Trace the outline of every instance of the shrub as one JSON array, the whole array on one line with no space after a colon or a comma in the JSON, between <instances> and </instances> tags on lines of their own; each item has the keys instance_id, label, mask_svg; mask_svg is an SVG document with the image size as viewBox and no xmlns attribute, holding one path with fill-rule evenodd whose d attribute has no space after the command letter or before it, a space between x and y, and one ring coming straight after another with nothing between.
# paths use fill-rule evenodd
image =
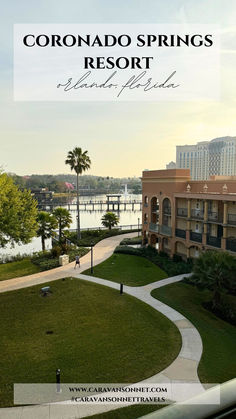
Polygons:
<instances>
[{"instance_id":1,"label":"shrub","mask_svg":"<svg viewBox=\"0 0 236 419\"><path fill-rule=\"evenodd\" d=\"M168 254L166 252L162 251L160 251L159 254L160 257L168 258Z\"/></svg>"},{"instance_id":2,"label":"shrub","mask_svg":"<svg viewBox=\"0 0 236 419\"><path fill-rule=\"evenodd\" d=\"M33 262L38 265L41 271L49 270L54 268L59 267L59 259L54 259L50 258L52 259L39 260L41 261L37 263Z\"/></svg>"},{"instance_id":3,"label":"shrub","mask_svg":"<svg viewBox=\"0 0 236 419\"><path fill-rule=\"evenodd\" d=\"M142 244L142 237L137 237L133 238L127 238L122 240L120 244L121 245L131 245Z\"/></svg>"},{"instance_id":4,"label":"shrub","mask_svg":"<svg viewBox=\"0 0 236 419\"><path fill-rule=\"evenodd\" d=\"M81 257L85 255L88 251L88 249L82 247L80 248L75 247L71 247L68 253L69 255L69 262L73 262L75 259L76 255L80 255L78 256Z\"/></svg>"},{"instance_id":5,"label":"shrub","mask_svg":"<svg viewBox=\"0 0 236 419\"><path fill-rule=\"evenodd\" d=\"M26 258L30 258L32 256L28 254L18 254L16 255L8 255L0 257L0 264L3 264L13 262L20 261Z\"/></svg>"},{"instance_id":6,"label":"shrub","mask_svg":"<svg viewBox=\"0 0 236 419\"><path fill-rule=\"evenodd\" d=\"M184 261L183 260L181 256L176 254L173 255L173 261L176 263Z\"/></svg>"},{"instance_id":7,"label":"shrub","mask_svg":"<svg viewBox=\"0 0 236 419\"><path fill-rule=\"evenodd\" d=\"M232 255L227 252L220 252L211 250L203 253L194 261L193 270L193 274L190 280L193 283L200 289L208 289L212 291L212 303L214 308L216 309L221 306L221 299L223 294L231 292L232 294L236 292L235 274L236 270L236 259Z\"/></svg>"},{"instance_id":8,"label":"shrub","mask_svg":"<svg viewBox=\"0 0 236 419\"><path fill-rule=\"evenodd\" d=\"M80 247L87 247L91 246L91 241L94 244L98 243L99 241L104 239L110 237L121 234L122 234L139 231L137 230L121 230L117 229L107 230L85 230L81 231L81 238L79 241L77 238L77 233L75 232L70 232L70 234L68 234L68 239L73 243Z\"/></svg>"},{"instance_id":9,"label":"shrub","mask_svg":"<svg viewBox=\"0 0 236 419\"><path fill-rule=\"evenodd\" d=\"M81 257L87 253L89 249L83 248L78 248L75 246L71 246L65 245L67 246L60 245L62 246L55 246L50 250L52 251L39 252L33 255L31 259L32 263L33 263L39 267L41 271L52 269L59 266L59 257L60 255L65 253L69 255L69 262L71 262L75 260L75 256L78 255Z\"/></svg>"},{"instance_id":10,"label":"shrub","mask_svg":"<svg viewBox=\"0 0 236 419\"><path fill-rule=\"evenodd\" d=\"M132 255L143 256L139 250L141 249L130 247L127 245L123 245L125 246L119 245L121 246L117 246L114 252L115 253L128 254Z\"/></svg>"},{"instance_id":11,"label":"shrub","mask_svg":"<svg viewBox=\"0 0 236 419\"><path fill-rule=\"evenodd\" d=\"M213 306L212 301L210 301L203 303L203 307L215 314L218 317L234 325L236 325L236 298L233 296L227 295L221 295L221 300L220 304L216 307Z\"/></svg>"},{"instance_id":12,"label":"shrub","mask_svg":"<svg viewBox=\"0 0 236 419\"><path fill-rule=\"evenodd\" d=\"M51 254L53 258L59 257L62 253L62 250L60 245L55 245L57 246L53 246L51 250Z\"/></svg>"}]
</instances>

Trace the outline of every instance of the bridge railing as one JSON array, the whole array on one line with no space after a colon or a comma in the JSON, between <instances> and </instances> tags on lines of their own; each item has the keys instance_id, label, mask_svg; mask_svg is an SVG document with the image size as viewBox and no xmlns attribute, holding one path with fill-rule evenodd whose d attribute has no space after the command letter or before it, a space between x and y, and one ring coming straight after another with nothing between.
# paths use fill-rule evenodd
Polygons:
<instances>
[{"instance_id":1,"label":"bridge railing","mask_svg":"<svg viewBox=\"0 0 236 419\"><path fill-rule=\"evenodd\" d=\"M113 229L124 230L136 230L141 231L142 227L142 224L133 224L129 225L121 225L112 227L112 231ZM82 228L79 230L83 231L102 230L107 230L107 228L102 226L97 226L99 227L94 227ZM55 230L55 233L53 237L52 238L52 244L58 245L59 239L58 230ZM75 244L70 241L70 240L66 238L66 244L71 245ZM69 229L70 232L75 232L78 230L76 229Z\"/></svg>"},{"instance_id":2,"label":"bridge railing","mask_svg":"<svg viewBox=\"0 0 236 419\"><path fill-rule=\"evenodd\" d=\"M142 228L142 224L133 224L129 225L130 224L126 225L119 225L112 227L112 229L125 230L137 230L137 229L141 230ZM83 228L79 229L82 231L101 230L107 230L107 227L99 226L95 227L91 227ZM69 229L70 232L75 232L78 230L76 229Z\"/></svg>"}]
</instances>

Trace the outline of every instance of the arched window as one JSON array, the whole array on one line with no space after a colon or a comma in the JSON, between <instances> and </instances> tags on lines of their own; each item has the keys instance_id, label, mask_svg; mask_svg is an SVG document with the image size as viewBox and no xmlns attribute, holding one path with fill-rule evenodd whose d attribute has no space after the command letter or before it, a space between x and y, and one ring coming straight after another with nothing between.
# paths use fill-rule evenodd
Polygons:
<instances>
[{"instance_id":1,"label":"arched window","mask_svg":"<svg viewBox=\"0 0 236 419\"><path fill-rule=\"evenodd\" d=\"M166 215L171 215L171 203L169 199L170 198L165 198L163 201L163 214Z\"/></svg>"}]
</instances>

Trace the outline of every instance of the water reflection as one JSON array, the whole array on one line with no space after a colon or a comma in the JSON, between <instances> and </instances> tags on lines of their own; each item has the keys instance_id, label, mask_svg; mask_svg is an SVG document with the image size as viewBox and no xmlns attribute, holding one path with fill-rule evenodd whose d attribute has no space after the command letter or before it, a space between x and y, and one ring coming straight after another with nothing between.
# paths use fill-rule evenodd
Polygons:
<instances>
[{"instance_id":1,"label":"water reflection","mask_svg":"<svg viewBox=\"0 0 236 419\"><path fill-rule=\"evenodd\" d=\"M41 238L34 238L30 244L20 246L16 244L14 248L12 248L9 246L4 249L0 249L0 257L4 257L6 255L29 254L41 250ZM101 217L106 211L106 206L102 209L91 210L87 211L81 210L80 214L81 228L89 228L102 226L101 221ZM125 211L116 211L116 214L118 214L120 221L119 225L129 225L138 224L138 217L141 221L142 210L139 210L139 206L137 206L138 209L133 210L133 211L129 209ZM106 195L97 195L95 196L81 196L80 198L81 202L86 201L96 202L101 201L106 201ZM128 201L137 200L137 201L142 199L142 195L127 195L129 196L121 195L121 201ZM72 221L71 228L76 230L76 216L77 214L75 210L71 211ZM57 198L56 202L61 203L69 202L64 197L59 199ZM46 249L50 249L51 245L51 240L46 240ZM76 198L70 196L70 202L76 202Z\"/></svg>"}]
</instances>

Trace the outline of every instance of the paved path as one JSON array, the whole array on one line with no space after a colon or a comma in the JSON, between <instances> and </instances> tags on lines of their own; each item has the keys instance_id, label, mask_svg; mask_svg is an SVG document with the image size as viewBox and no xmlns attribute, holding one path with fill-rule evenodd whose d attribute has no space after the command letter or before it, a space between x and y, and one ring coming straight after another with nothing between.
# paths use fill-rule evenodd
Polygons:
<instances>
[{"instance_id":1,"label":"paved path","mask_svg":"<svg viewBox=\"0 0 236 419\"><path fill-rule=\"evenodd\" d=\"M22 277L15 278L4 281L0 281L0 292L9 291L32 286L34 285L47 283L47 282L56 280L64 277L71 276L78 276L77 274L91 267L91 252L89 252L81 258L81 268L76 268L76 271L74 268L75 263L73 262L63 267L59 267L48 271L41 272L34 274ZM100 263L110 257L114 251L115 247L125 238L131 238L137 236L137 232L132 233L128 233L107 238L107 239L102 240L95 245L93 249L93 264L96 265Z\"/></svg>"},{"instance_id":2,"label":"paved path","mask_svg":"<svg viewBox=\"0 0 236 419\"><path fill-rule=\"evenodd\" d=\"M135 297L149 305L163 314L173 322L180 331L182 339L182 347L176 359L169 366L159 373L141 382L143 384L148 382L155 383L184 383L182 382L196 383L197 389L195 387L194 393L190 393L189 397L204 390L197 375L197 369L202 353L202 343L201 338L196 328L181 314L175 310L152 297L151 291L162 286L179 281L186 275L179 275L139 287L134 287L124 286L124 292ZM80 406L68 404L56 405L52 404L47 406L32 406L0 409L0 419L76 419L111 410L117 409L117 405L109 405L105 406L95 405L88 405ZM31 286L36 284L55 280L64 276L71 276L78 277L85 280L110 287L119 290L119 284L99 278L80 274L80 271L73 270L73 263L65 267L55 269L47 273L41 273L27 277L10 280L0 283L0 292ZM94 249L94 263L97 264L111 255L115 247L123 237L132 237L128 233L127 235L117 236L104 240L96 245ZM81 259L82 265L81 270L87 269L90 265L90 255L88 254Z\"/></svg>"}]
</instances>

